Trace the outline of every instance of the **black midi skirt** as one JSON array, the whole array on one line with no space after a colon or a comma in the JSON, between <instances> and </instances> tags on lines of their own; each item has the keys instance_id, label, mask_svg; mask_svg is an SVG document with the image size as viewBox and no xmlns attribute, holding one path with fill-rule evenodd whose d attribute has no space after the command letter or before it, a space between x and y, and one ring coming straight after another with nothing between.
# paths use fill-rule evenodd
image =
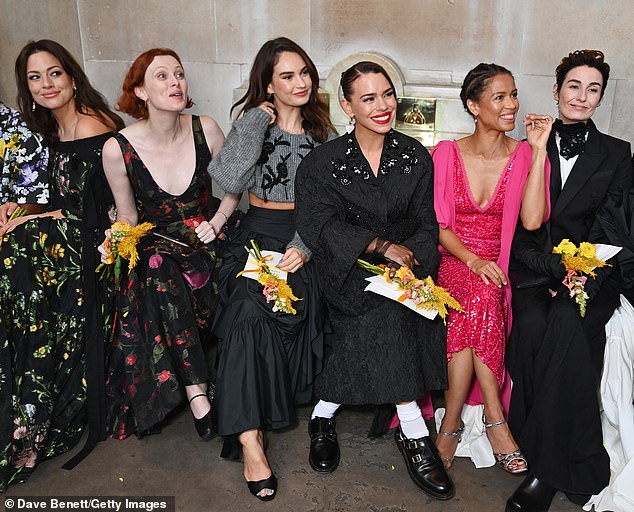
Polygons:
<instances>
[{"instance_id":1,"label":"black midi skirt","mask_svg":"<svg viewBox=\"0 0 634 512\"><path fill-rule=\"evenodd\" d=\"M273 303L266 303L262 285L255 280L236 276L244 267L248 256L244 246L251 247L250 241L254 240L261 250L270 250L284 253L295 232L294 211L265 209L251 206L235 238L226 249L219 279L219 304L215 317L213 331L219 341L215 405L217 409L219 435L227 436L253 429L283 429L295 423L295 405L311 401L314 378L321 368L323 345L323 310L314 263L310 260L296 272L288 275L288 282L296 296L302 299L294 304L296 315L272 311Z\"/></svg>"}]
</instances>

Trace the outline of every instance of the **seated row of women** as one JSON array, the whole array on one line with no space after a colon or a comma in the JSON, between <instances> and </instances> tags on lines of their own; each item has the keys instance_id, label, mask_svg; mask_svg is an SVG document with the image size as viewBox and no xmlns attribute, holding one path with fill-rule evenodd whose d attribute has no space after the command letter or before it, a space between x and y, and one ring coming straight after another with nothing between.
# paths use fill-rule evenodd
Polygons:
<instances>
[{"instance_id":1,"label":"seated row of women","mask_svg":"<svg viewBox=\"0 0 634 512\"><path fill-rule=\"evenodd\" d=\"M600 133L590 119L602 98L610 71L601 51L574 51L559 64L554 92L560 119L530 113L525 119L527 142L510 139L520 106L512 72L496 64L480 64L468 73L461 89L462 104L475 121L475 133L460 140L439 142L431 156L419 142L392 129L397 95L388 73L375 62L359 62L341 74L342 106L355 128L338 138L318 91L318 69L301 47L284 37L266 42L255 58L246 95L233 106L241 111L226 139L213 118L182 114L192 104L181 59L171 50L157 47L140 55L127 72L116 108L139 121L125 128L68 52L49 39L27 44L16 61L20 109L27 127L4 105L2 159L0 313L0 489L27 478L38 462L70 450L89 424L87 447L65 466L72 467L102 438L153 434L186 397L200 438L208 440L218 433L225 438L222 457L244 459L244 476L252 494L265 501L275 498L278 485L264 451L263 432L294 426L296 405L318 399L309 423L309 465L318 472L333 472L341 460L333 416L341 404L395 404L399 423L394 437L413 482L434 498L450 499L456 492L448 472L464 431L461 415L464 403L484 403L482 420L497 461L508 473L529 473L507 504L507 511L546 511L557 488L579 501L608 484L609 464L603 447L596 394L606 322L616 306L622 283L618 262L587 283L588 312L582 320L560 283L567 271L551 249L563 239L597 242L606 239L594 217L610 195L633 187L630 144ZM364 292L367 273L356 264L359 257L410 268L419 277L432 276L460 302L463 310L450 312L446 327L440 318L430 320L382 296ZM275 308L257 280L240 277L251 243L282 255L277 265L299 300L292 315ZM138 241L139 262L116 278L95 271L111 250L102 238L114 220L132 225L150 221L153 231ZM445 389L446 411L434 445L416 400L430 391ZM245 216L236 209L243 193L248 193L249 208ZM205 362L212 340L217 340L216 364ZM221 200L212 195L212 177L226 193Z\"/></svg>"}]
</instances>

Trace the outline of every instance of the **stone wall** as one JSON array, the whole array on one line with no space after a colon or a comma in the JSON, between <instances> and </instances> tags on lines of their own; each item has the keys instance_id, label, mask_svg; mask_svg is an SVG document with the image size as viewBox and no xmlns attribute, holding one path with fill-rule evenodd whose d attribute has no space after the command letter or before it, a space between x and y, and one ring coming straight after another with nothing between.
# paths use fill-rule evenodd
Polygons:
<instances>
[{"instance_id":1,"label":"stone wall","mask_svg":"<svg viewBox=\"0 0 634 512\"><path fill-rule=\"evenodd\" d=\"M468 130L468 120L456 98L457 89L467 71L480 61L495 62L510 68L515 74L523 111L557 113L552 94L554 68L562 56L577 48L602 48L613 70L603 103L594 118L600 129L634 142L634 123L629 122L634 105L634 32L631 28L634 6L631 0L421 0L187 0L175 1L133 0L0 0L0 97L14 105L13 62L19 50L28 39L54 38L69 48L82 61L95 86L114 103L125 70L137 53L154 46L173 47L183 58L196 111L214 116L226 130L230 127L229 110L234 92L247 76L254 55L265 40L282 34L295 40L305 48L318 66L324 88L336 97L334 74L351 55L363 52L377 52L397 64L405 94L418 95L435 91L446 99L437 113L446 133ZM515 135L522 136L524 130L518 129Z\"/></svg>"}]
</instances>

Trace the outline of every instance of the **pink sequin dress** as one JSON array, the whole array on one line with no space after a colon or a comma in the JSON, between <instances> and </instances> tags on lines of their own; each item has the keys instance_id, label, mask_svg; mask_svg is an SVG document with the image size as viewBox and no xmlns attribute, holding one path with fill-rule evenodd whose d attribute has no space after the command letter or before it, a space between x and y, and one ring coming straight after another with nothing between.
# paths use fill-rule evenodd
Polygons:
<instances>
[{"instance_id":1,"label":"pink sequin dress","mask_svg":"<svg viewBox=\"0 0 634 512\"><path fill-rule=\"evenodd\" d=\"M503 289L491 284L487 285L462 262L442 248L438 282L444 287L459 301L463 308L463 312L450 311L447 324L447 356L449 361L454 353L469 347L474 348L476 355L491 369L501 387L504 380L504 356L506 337L506 321L507 315ZM483 259L497 261L500 252L503 211L507 185L517 149L507 163L491 199L484 207L480 207L473 198L461 157L455 159L454 172L455 222L454 232L469 251Z\"/></svg>"}]
</instances>

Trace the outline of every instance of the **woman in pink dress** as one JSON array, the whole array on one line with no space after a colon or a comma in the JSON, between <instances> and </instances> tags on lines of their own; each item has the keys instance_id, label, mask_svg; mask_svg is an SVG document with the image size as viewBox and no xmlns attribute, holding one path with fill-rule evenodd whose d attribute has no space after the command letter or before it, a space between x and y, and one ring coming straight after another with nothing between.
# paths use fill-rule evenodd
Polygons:
<instances>
[{"instance_id":1,"label":"woman in pink dress","mask_svg":"<svg viewBox=\"0 0 634 512\"><path fill-rule=\"evenodd\" d=\"M546 153L546 144L552 123L551 116L528 114L525 120L528 142L519 142L505 134L514 129L519 105L515 83L511 72L498 65L481 63L468 73L462 86L461 97L465 109L475 120L475 132L459 141L441 141L432 153L435 166L435 207L440 227L441 259L438 284L448 289L464 308L462 312L451 311L448 319L447 342L449 386L445 394L446 410L436 443L445 467L450 467L464 428L461 418L462 409L476 375L484 406L483 422L497 462L509 473L526 472L527 464L507 426L500 395L505 376L504 357L505 345L510 326L510 289L507 276L511 240L519 217L525 229L536 230L548 215L547 180L549 169Z\"/></svg>"}]
</instances>

